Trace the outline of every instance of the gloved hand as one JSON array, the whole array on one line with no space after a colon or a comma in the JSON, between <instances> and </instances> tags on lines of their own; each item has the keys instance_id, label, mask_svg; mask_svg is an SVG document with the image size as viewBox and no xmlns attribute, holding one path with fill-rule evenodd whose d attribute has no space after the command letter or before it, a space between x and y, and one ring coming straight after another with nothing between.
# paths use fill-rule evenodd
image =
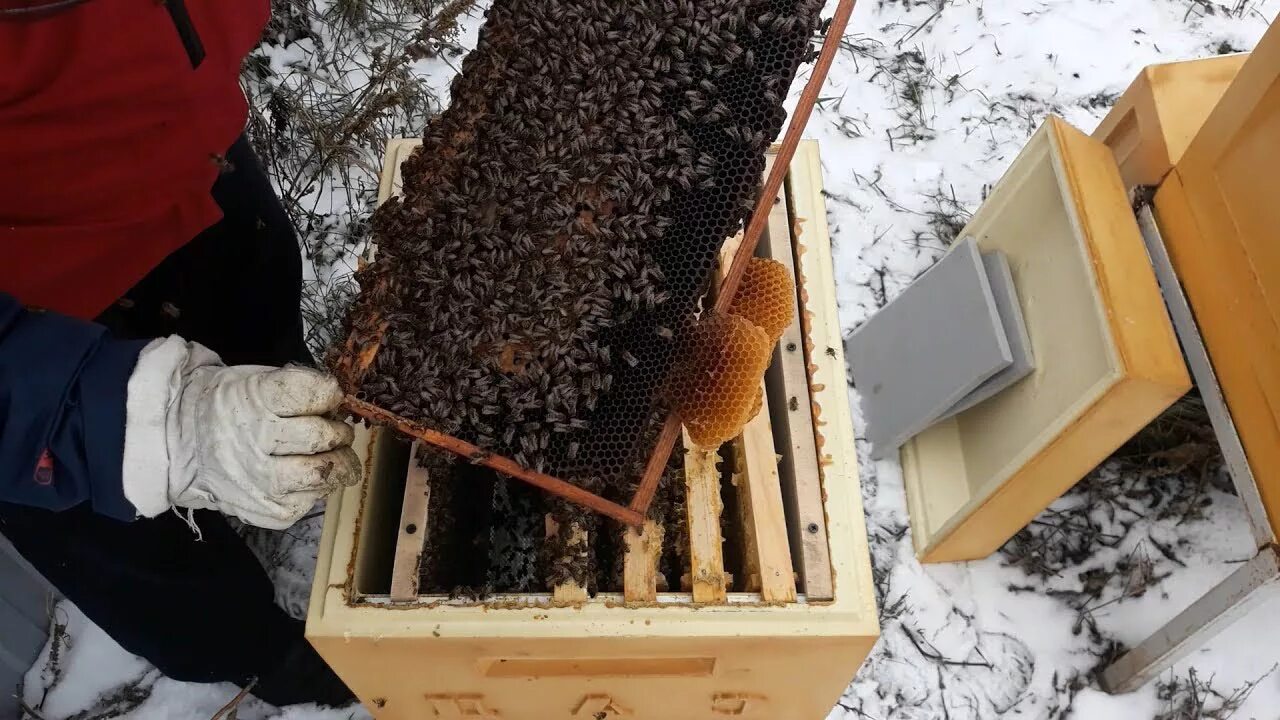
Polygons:
<instances>
[{"instance_id":1,"label":"gloved hand","mask_svg":"<svg viewBox=\"0 0 1280 720\"><path fill-rule=\"evenodd\" d=\"M216 354L200 345L173 336L154 341L143 350L129 382L123 477L125 497L145 516L154 516L172 507L219 510L256 526L285 529L308 511L317 500L339 486L355 484L360 478L360 465L352 448L353 432L350 426L323 416L338 407L343 396L335 379L319 371L300 367L224 366Z\"/></svg>"}]
</instances>

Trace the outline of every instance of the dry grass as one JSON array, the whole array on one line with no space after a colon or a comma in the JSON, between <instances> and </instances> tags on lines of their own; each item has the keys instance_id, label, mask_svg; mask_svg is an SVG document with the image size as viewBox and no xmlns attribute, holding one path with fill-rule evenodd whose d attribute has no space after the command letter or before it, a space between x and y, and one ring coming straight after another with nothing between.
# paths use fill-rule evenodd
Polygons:
<instances>
[{"instance_id":1,"label":"dry grass","mask_svg":"<svg viewBox=\"0 0 1280 720\"><path fill-rule=\"evenodd\" d=\"M1086 632L1099 646L1107 643L1095 624L1095 615L1105 608L1145 594L1183 565L1182 542L1144 528L1154 520L1166 527L1203 519L1206 508L1212 503L1212 492L1233 492L1201 398L1194 393L1185 396L1079 483L1052 507L1042 513L1000 549L1003 561L1024 571L1033 582L1008 587L1013 592L1043 593L1058 598L1077 612L1075 633ZM1100 564L1099 559L1123 544L1130 549Z\"/></svg>"},{"instance_id":2,"label":"dry grass","mask_svg":"<svg viewBox=\"0 0 1280 720\"><path fill-rule=\"evenodd\" d=\"M1213 687L1214 676L1202 681L1194 667L1184 676L1171 675L1168 679L1157 682L1157 696L1164 706L1153 720L1227 720L1233 717L1257 686L1276 671L1277 667L1273 665L1264 675L1229 691L1221 691Z\"/></svg>"},{"instance_id":3,"label":"dry grass","mask_svg":"<svg viewBox=\"0 0 1280 720\"><path fill-rule=\"evenodd\" d=\"M316 271L304 290L303 313L308 323L308 343L318 356L327 347L355 291L348 277L369 236L368 218L374 206L383 149L391 137L420 135L428 119L441 109L441 101L413 63L430 57L449 61L463 52L455 43L459 18L473 9L477 0L277 0L262 43L246 61L241 78L250 102L249 136L296 227L305 255Z\"/></svg>"}]
</instances>

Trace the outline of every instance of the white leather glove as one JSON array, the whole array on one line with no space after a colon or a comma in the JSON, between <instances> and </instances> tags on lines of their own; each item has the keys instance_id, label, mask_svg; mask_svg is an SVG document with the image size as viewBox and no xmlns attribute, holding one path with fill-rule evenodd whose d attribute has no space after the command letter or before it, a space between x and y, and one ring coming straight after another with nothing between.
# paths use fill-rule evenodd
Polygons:
<instances>
[{"instance_id":1,"label":"white leather glove","mask_svg":"<svg viewBox=\"0 0 1280 720\"><path fill-rule=\"evenodd\" d=\"M217 355L205 347L174 336L153 341L142 352L128 385L123 481L125 496L144 516L155 516L173 507L217 510L257 526L282 530L296 521L333 489L360 481L360 465L351 446L354 432L350 426L323 416L337 407L343 398L336 380L320 371L299 367L224 366Z\"/></svg>"}]
</instances>

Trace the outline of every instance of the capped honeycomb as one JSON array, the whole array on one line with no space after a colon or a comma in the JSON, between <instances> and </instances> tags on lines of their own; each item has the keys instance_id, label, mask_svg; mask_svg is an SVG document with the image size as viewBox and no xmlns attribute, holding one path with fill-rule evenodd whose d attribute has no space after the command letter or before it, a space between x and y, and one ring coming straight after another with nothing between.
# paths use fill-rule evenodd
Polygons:
<instances>
[{"instance_id":1,"label":"capped honeycomb","mask_svg":"<svg viewBox=\"0 0 1280 720\"><path fill-rule=\"evenodd\" d=\"M713 448L737 436L744 425L759 412L763 404L762 377L769 364L774 347L794 316L796 290L785 265L771 259L751 258L726 314L709 311L686 333L680 356L669 380L666 391L672 407L680 416L690 440L699 447Z\"/></svg>"},{"instance_id":2,"label":"capped honeycomb","mask_svg":"<svg viewBox=\"0 0 1280 720\"><path fill-rule=\"evenodd\" d=\"M753 257L747 266L737 291L733 297L728 309L729 313L743 317L763 329L771 340L771 344L776 343L792 320L795 309L796 291L790 274L785 265L773 259Z\"/></svg>"},{"instance_id":3,"label":"capped honeycomb","mask_svg":"<svg viewBox=\"0 0 1280 720\"><path fill-rule=\"evenodd\" d=\"M476 46L451 87L451 105L427 126L423 145L402 165L403 196L385 203L372 220L379 257L358 273L362 291L348 318L349 341L332 363L347 392L384 409L611 498L629 498L669 409L664 389L682 348L707 348L717 339L730 342L723 353L699 355L696 362L739 371L757 387L774 323L772 314L756 315L769 332L736 315L694 322L723 242L743 225L758 191L766 151L785 119L783 101L801 63L811 58L822 0L494 0ZM744 300L743 313L757 312L755 298Z\"/></svg>"},{"instance_id":4,"label":"capped honeycomb","mask_svg":"<svg viewBox=\"0 0 1280 720\"><path fill-rule=\"evenodd\" d=\"M698 447L713 448L733 438L760 408L761 379L770 361L774 342L763 328L738 315L709 311L684 337L685 348L670 381L669 396L674 410L680 415L690 440Z\"/></svg>"}]
</instances>

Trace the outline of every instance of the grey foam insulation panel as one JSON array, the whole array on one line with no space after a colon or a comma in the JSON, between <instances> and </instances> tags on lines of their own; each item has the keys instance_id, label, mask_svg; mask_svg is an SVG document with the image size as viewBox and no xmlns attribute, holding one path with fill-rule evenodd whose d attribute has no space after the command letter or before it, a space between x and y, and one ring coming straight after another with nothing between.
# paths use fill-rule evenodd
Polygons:
<instances>
[{"instance_id":1,"label":"grey foam insulation panel","mask_svg":"<svg viewBox=\"0 0 1280 720\"><path fill-rule=\"evenodd\" d=\"M969 409L999 393L1030 374L1034 367L1034 359L1028 334L1008 260L1002 251L982 253L982 260L995 302L1010 347L1013 363L989 378L936 420L943 420Z\"/></svg>"},{"instance_id":2,"label":"grey foam insulation panel","mask_svg":"<svg viewBox=\"0 0 1280 720\"><path fill-rule=\"evenodd\" d=\"M855 386L859 391L873 458L890 457L904 442L924 429L995 374L1013 364L1013 356L978 247L974 239L967 237L902 293L862 325L848 338L847 349Z\"/></svg>"}]
</instances>

